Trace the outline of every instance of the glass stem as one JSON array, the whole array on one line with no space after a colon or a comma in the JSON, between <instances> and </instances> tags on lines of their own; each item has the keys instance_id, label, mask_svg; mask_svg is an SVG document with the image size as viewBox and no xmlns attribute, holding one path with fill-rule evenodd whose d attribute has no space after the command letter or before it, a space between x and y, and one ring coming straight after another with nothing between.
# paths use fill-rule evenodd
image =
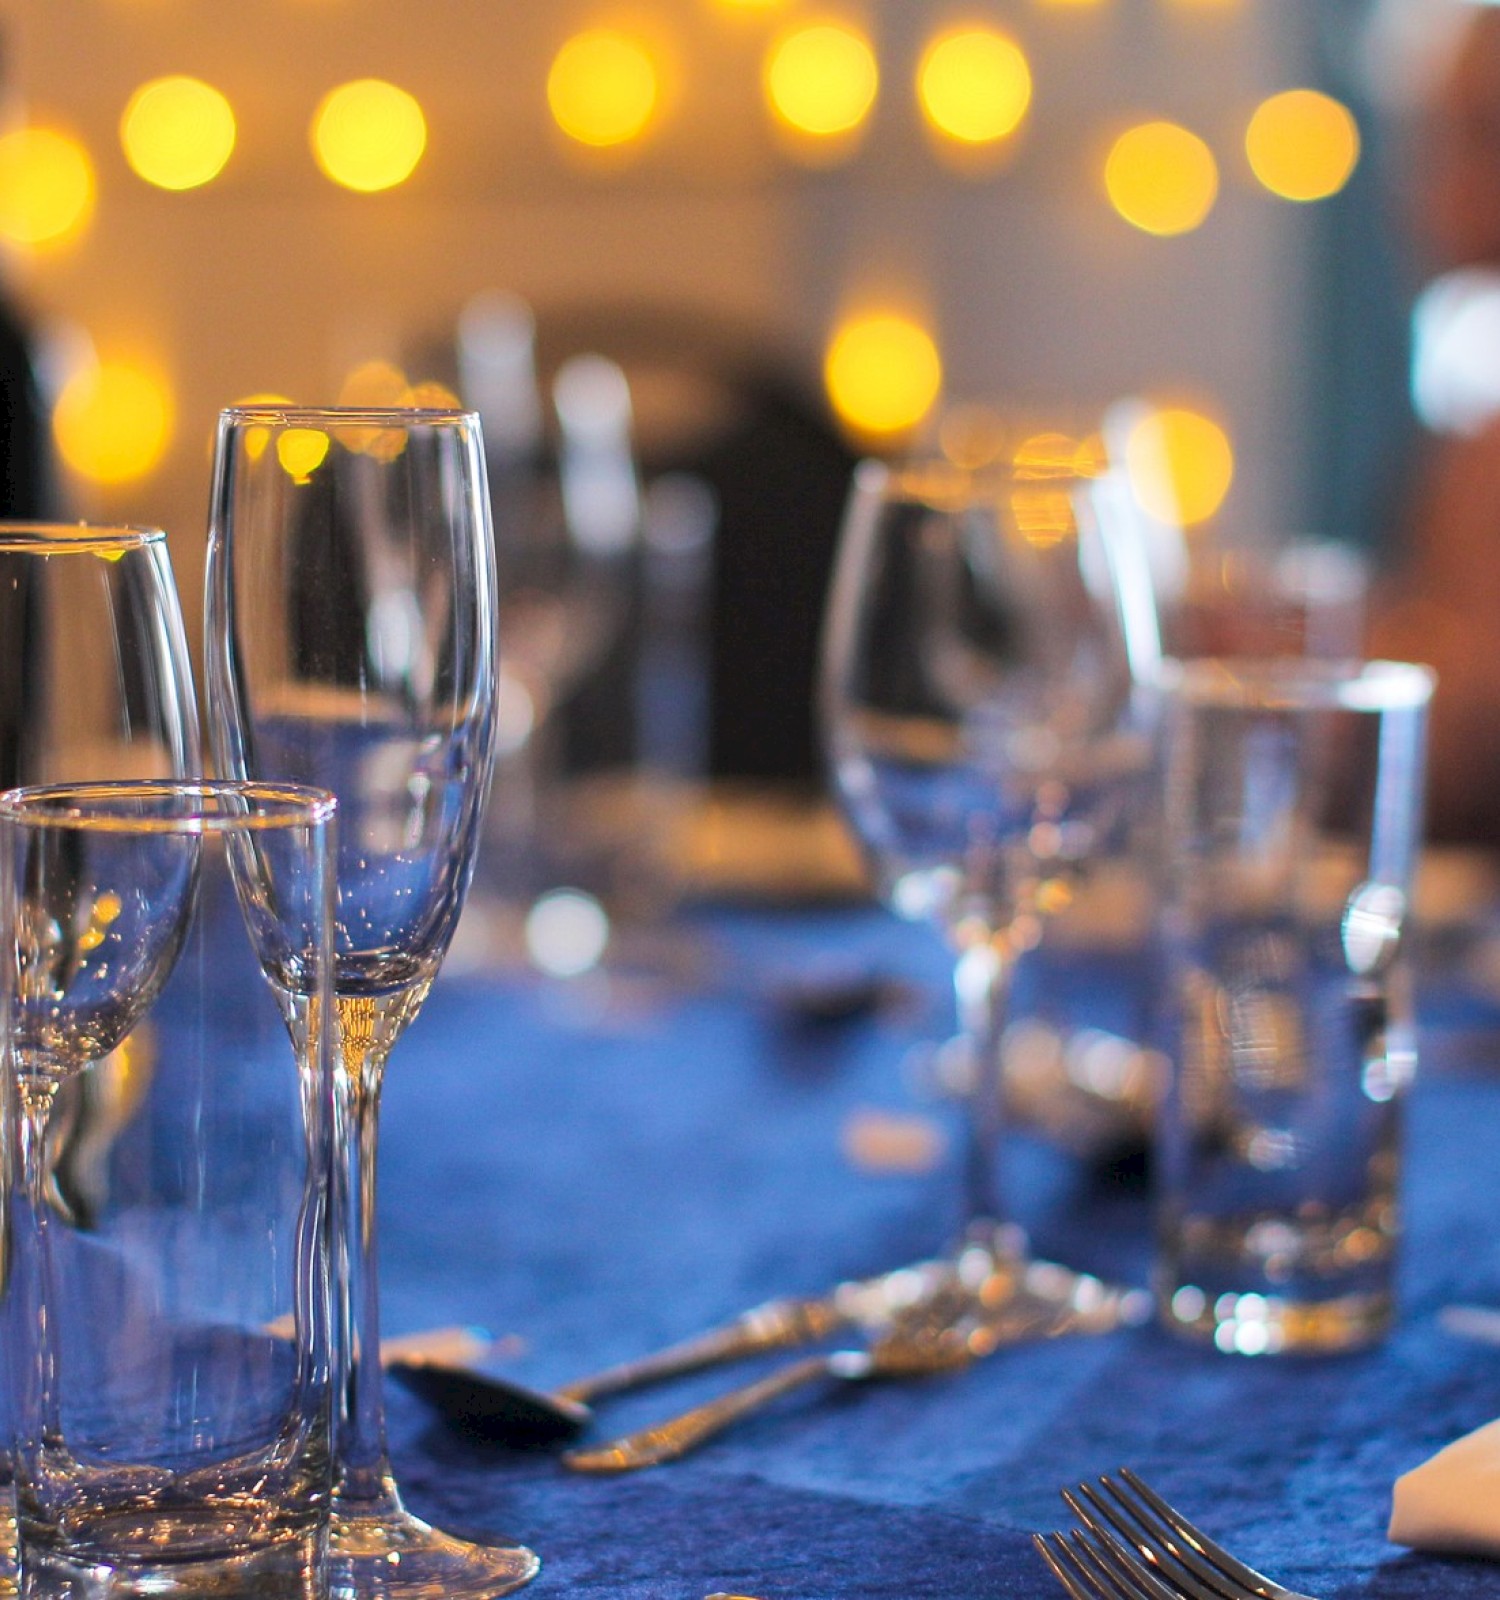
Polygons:
<instances>
[{"instance_id":1,"label":"glass stem","mask_svg":"<svg viewBox=\"0 0 1500 1600\"><path fill-rule=\"evenodd\" d=\"M1004 1130L1004 1082L1002 1040L1007 1021L1012 961L1000 935L994 934L965 946L956 960L954 979L958 1021L970 1058L963 1183L964 1239L989 1245L1006 1217L999 1176L1001 1138Z\"/></svg>"},{"instance_id":2,"label":"glass stem","mask_svg":"<svg viewBox=\"0 0 1500 1600\"><path fill-rule=\"evenodd\" d=\"M344 1108L349 1124L342 1139L343 1224L339 1231L340 1272L343 1282L339 1333L343 1352L343 1381L338 1425L339 1497L342 1502L384 1502L394 1494L388 1462L380 1342L376 1173L381 1085L389 1046L374 1023L373 1003L340 997L338 1004L344 1084Z\"/></svg>"},{"instance_id":3,"label":"glass stem","mask_svg":"<svg viewBox=\"0 0 1500 1600\"><path fill-rule=\"evenodd\" d=\"M61 1447L62 1435L55 1322L46 1313L46 1306L54 1300L47 1197L48 1167L46 1148L48 1123L56 1095L56 1084L48 1078L27 1076L20 1082L18 1127L22 1186L30 1224L17 1239L35 1255L20 1276L28 1288L12 1327L31 1344L32 1357L20 1386L19 1402L22 1449L44 1451Z\"/></svg>"}]
</instances>

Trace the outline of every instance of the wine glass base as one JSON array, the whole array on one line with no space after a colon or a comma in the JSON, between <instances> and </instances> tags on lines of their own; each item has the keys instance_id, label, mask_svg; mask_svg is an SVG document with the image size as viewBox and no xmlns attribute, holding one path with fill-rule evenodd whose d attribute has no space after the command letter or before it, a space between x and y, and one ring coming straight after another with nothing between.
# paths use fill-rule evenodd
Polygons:
<instances>
[{"instance_id":1,"label":"wine glass base","mask_svg":"<svg viewBox=\"0 0 1500 1600\"><path fill-rule=\"evenodd\" d=\"M482 1545L443 1533L406 1511L398 1505L367 1512L333 1510L329 1549L330 1593L334 1600L486 1600L511 1593L531 1581L540 1569L539 1557L522 1545Z\"/></svg>"}]
</instances>

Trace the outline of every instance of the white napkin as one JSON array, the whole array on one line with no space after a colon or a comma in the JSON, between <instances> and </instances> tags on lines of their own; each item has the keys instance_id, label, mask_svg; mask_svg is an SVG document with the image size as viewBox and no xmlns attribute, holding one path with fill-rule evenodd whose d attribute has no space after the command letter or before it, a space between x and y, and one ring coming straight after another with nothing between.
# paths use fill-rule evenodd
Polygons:
<instances>
[{"instance_id":1,"label":"white napkin","mask_svg":"<svg viewBox=\"0 0 1500 1600\"><path fill-rule=\"evenodd\" d=\"M1399 1478L1395 1484L1388 1538L1395 1543L1436 1553L1500 1556L1500 1420L1495 1420L1456 1440L1425 1462Z\"/></svg>"}]
</instances>

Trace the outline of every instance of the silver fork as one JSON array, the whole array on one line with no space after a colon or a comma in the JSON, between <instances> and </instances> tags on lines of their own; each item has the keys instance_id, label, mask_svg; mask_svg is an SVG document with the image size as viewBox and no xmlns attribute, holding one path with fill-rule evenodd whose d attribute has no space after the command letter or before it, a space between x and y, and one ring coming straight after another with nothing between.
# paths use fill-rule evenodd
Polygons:
<instances>
[{"instance_id":1,"label":"silver fork","mask_svg":"<svg viewBox=\"0 0 1500 1600\"><path fill-rule=\"evenodd\" d=\"M1037 1550L1073 1600L1314 1600L1279 1584L1244 1564L1200 1531L1126 1467L1115 1477L1101 1476L1098 1487L1081 1483L1076 1493L1062 1490L1063 1498L1082 1526L1069 1534L1033 1535Z\"/></svg>"}]
</instances>

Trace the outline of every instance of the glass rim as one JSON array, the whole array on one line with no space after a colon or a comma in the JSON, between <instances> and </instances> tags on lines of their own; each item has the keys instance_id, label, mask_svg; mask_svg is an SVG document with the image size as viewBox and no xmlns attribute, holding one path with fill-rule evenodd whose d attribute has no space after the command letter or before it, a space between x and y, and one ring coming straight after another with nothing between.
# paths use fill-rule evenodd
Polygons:
<instances>
[{"instance_id":1,"label":"glass rim","mask_svg":"<svg viewBox=\"0 0 1500 1600\"><path fill-rule=\"evenodd\" d=\"M162 529L148 525L38 520L0 520L0 554L122 554L131 550L164 545L167 537Z\"/></svg>"},{"instance_id":2,"label":"glass rim","mask_svg":"<svg viewBox=\"0 0 1500 1600\"><path fill-rule=\"evenodd\" d=\"M1020 464L1005 457L970 466L937 454L892 461L871 457L857 463L853 482L858 493L919 502L943 511L961 500L997 499L1028 489L1072 491L1097 480L1107 468L1092 474L1074 465Z\"/></svg>"},{"instance_id":3,"label":"glass rim","mask_svg":"<svg viewBox=\"0 0 1500 1600\"><path fill-rule=\"evenodd\" d=\"M1428 704L1438 681L1435 672L1425 665L1387 660L1343 660L1288 656L1282 657L1212 657L1162 660L1152 674L1153 684L1179 703L1192 708L1236 709L1265 711L1330 709L1369 712L1423 709Z\"/></svg>"},{"instance_id":4,"label":"glass rim","mask_svg":"<svg viewBox=\"0 0 1500 1600\"><path fill-rule=\"evenodd\" d=\"M316 827L327 824L335 815L338 804L331 792L305 784L219 779L152 779L69 782L20 787L0 794L0 823L29 828L126 834L188 834L211 835ZM151 802L182 802L173 809L152 813L128 808ZM236 813L221 807L232 797L253 808Z\"/></svg>"},{"instance_id":5,"label":"glass rim","mask_svg":"<svg viewBox=\"0 0 1500 1600\"><path fill-rule=\"evenodd\" d=\"M478 412L466 407L374 406L312 406L267 403L225 407L218 413L221 427L244 425L271 427L284 426L332 429L351 427L413 428L479 422Z\"/></svg>"}]
</instances>

